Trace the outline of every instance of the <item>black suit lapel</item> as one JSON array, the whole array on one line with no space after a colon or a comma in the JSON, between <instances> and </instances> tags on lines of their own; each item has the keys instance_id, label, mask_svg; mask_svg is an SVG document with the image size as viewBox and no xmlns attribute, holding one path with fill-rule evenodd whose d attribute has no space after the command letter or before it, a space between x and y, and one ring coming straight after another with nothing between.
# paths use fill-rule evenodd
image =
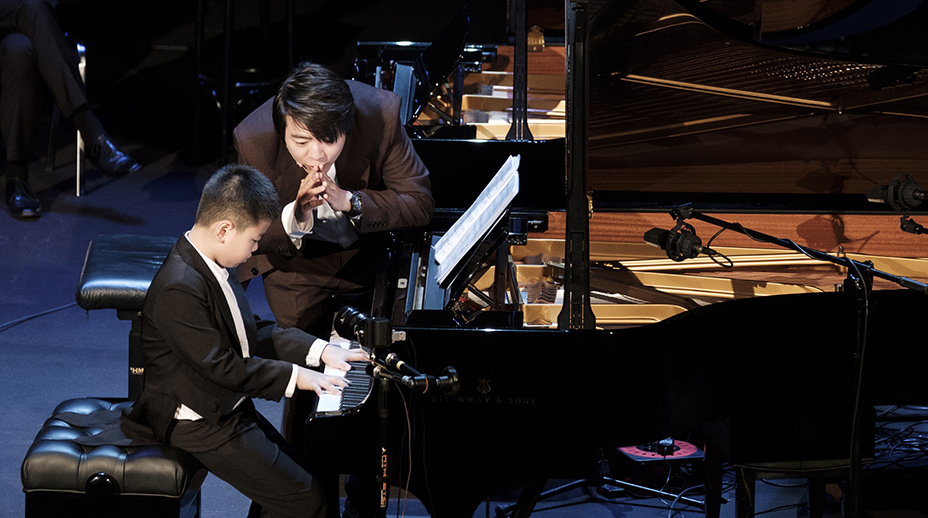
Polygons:
<instances>
[{"instance_id":1,"label":"black suit lapel","mask_svg":"<svg viewBox=\"0 0 928 518\"><path fill-rule=\"evenodd\" d=\"M225 323L230 335L230 344L237 354L242 355L231 310L226 302L225 295L215 276L203 259L186 237L182 237L179 242L178 250L185 262L195 269L205 280L215 301L222 318ZM229 281L235 295L243 320L248 342L250 345L256 343L256 325L245 295L234 269L227 269L230 274Z\"/></svg>"}]
</instances>

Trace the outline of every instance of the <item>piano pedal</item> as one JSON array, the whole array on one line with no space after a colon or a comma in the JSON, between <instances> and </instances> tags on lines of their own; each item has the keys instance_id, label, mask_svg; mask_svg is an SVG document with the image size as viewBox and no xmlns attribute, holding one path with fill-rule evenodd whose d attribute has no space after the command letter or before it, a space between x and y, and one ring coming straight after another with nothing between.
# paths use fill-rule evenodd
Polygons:
<instances>
[{"instance_id":1,"label":"piano pedal","mask_svg":"<svg viewBox=\"0 0 928 518\"><path fill-rule=\"evenodd\" d=\"M603 497L612 499L621 497L625 496L626 490L621 487L613 485L607 482L597 487L597 493Z\"/></svg>"}]
</instances>

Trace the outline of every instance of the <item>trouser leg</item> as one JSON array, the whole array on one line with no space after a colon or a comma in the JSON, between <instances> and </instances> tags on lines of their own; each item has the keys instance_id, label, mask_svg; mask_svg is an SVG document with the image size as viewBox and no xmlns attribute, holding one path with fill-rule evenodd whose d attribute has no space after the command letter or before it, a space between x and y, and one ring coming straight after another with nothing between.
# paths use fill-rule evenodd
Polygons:
<instances>
[{"instance_id":1,"label":"trouser leg","mask_svg":"<svg viewBox=\"0 0 928 518\"><path fill-rule=\"evenodd\" d=\"M36 63L41 76L64 115L69 118L79 108L87 104L85 89L79 73L76 53L72 45L68 42L60 25L54 3L48 0L22 0L22 4L18 11L15 24L17 30L29 37L35 49Z\"/></svg>"},{"instance_id":2,"label":"trouser leg","mask_svg":"<svg viewBox=\"0 0 928 518\"><path fill-rule=\"evenodd\" d=\"M266 515L273 517L312 517L329 518L337 516L338 507L330 508L325 488L302 464L287 448L278 434L268 434L266 428L274 428L256 412L250 402L246 402L248 407L225 418L217 426L205 421L177 421L170 435L170 443L191 453L212 473L228 483L263 508Z\"/></svg>"},{"instance_id":3,"label":"trouser leg","mask_svg":"<svg viewBox=\"0 0 928 518\"><path fill-rule=\"evenodd\" d=\"M6 159L10 162L27 162L31 159L36 132L35 122L38 115L38 74L36 69L33 47L29 38L23 34L14 32L7 35L0 41L0 129L6 148Z\"/></svg>"}]
</instances>

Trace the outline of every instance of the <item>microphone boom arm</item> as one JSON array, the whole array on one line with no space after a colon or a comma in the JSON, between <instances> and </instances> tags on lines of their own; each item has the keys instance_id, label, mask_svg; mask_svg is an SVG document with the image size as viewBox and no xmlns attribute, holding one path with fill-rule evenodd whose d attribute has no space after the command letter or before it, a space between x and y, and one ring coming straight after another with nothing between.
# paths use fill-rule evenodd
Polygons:
<instances>
[{"instance_id":1,"label":"microphone boom arm","mask_svg":"<svg viewBox=\"0 0 928 518\"><path fill-rule=\"evenodd\" d=\"M779 238L748 229L739 223L731 223L700 213L689 207L676 207L670 211L672 216L676 219L687 219L691 218L737 232L757 241L773 244L799 252L811 258L836 264L853 269L862 274L865 271L872 275L895 283L902 287L923 293L928 295L928 285L910 278L898 276L873 268L872 263L856 261L846 257L839 257L814 249L800 245L791 240Z\"/></svg>"},{"instance_id":2,"label":"microphone boom arm","mask_svg":"<svg viewBox=\"0 0 928 518\"><path fill-rule=\"evenodd\" d=\"M375 379L383 379L396 382L412 390L424 393L431 388L442 389L445 394L453 395L458 392L460 385L459 377L456 369L450 366L445 367L441 375L437 376L421 373L404 363L390 358L396 356L390 352L386 360L374 357L372 361L373 368L371 374Z\"/></svg>"}]
</instances>

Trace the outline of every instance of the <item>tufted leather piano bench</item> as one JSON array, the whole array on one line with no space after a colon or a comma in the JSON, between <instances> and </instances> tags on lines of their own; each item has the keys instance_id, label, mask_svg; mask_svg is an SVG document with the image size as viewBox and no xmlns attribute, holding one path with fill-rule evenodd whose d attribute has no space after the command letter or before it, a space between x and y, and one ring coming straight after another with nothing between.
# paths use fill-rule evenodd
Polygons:
<instances>
[{"instance_id":1,"label":"tufted leather piano bench","mask_svg":"<svg viewBox=\"0 0 928 518\"><path fill-rule=\"evenodd\" d=\"M113 402L101 399L80 398L65 401L57 407L38 433L23 462L21 470L23 489L26 495L26 517L129 517L133 518L198 517L200 508L200 487L208 471L184 450L162 445L118 446L111 445L91 446L79 444L76 439L97 434L101 429L70 424L59 418L63 412L85 416L99 410L122 410L132 402Z\"/></svg>"},{"instance_id":2,"label":"tufted leather piano bench","mask_svg":"<svg viewBox=\"0 0 928 518\"><path fill-rule=\"evenodd\" d=\"M140 324L140 314L148 288L154 276L177 239L172 237L119 234L104 234L96 237L89 244L76 295L77 304L85 310L98 309L116 309L118 319L131 321L132 325L129 336L129 351L128 398L135 401L141 393L144 362L139 342Z\"/></svg>"}]
</instances>

